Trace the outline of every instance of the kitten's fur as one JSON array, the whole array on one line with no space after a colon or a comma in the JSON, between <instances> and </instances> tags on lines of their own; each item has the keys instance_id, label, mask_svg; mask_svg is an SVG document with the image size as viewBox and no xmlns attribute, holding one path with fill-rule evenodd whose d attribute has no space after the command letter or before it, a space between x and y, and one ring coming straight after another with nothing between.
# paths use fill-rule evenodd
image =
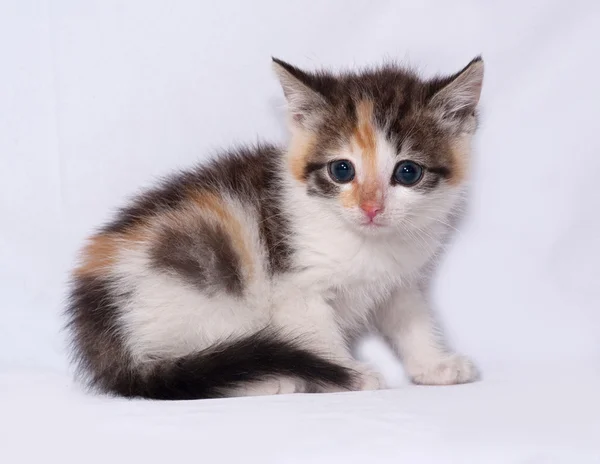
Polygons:
<instances>
[{"instance_id":1,"label":"kitten's fur","mask_svg":"<svg viewBox=\"0 0 600 464\"><path fill-rule=\"evenodd\" d=\"M91 386L101 391L131 397L182 399L293 392L377 389L383 386L380 376L352 358L347 344L356 334L377 328L399 354L412 381L422 384L449 384L473 381L478 374L470 360L445 350L418 285L424 265L432 259L446 230L447 218L461 196L469 162L470 142L477 125L476 109L482 88L483 62L479 57L453 76L423 80L409 71L392 65L359 73L308 73L274 58L274 66L288 102L291 140L287 150L266 144L232 151L213 161L177 175L137 198L89 240L76 267L67 312L76 362ZM411 188L392 182L394 168L400 160L414 160L424 167L423 179ZM357 175L350 183L340 184L331 179L327 165L338 158L352 161ZM365 213L369 208L378 213L370 224Z\"/></svg>"}]
</instances>

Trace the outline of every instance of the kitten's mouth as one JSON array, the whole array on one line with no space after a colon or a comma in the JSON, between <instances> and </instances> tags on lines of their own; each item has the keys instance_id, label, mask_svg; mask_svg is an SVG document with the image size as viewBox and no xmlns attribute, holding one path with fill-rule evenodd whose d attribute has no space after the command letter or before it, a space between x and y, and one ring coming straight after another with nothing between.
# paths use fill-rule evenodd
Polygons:
<instances>
[{"instance_id":1,"label":"kitten's mouth","mask_svg":"<svg viewBox=\"0 0 600 464\"><path fill-rule=\"evenodd\" d=\"M361 225L363 228L372 229L376 229L384 227L384 224L372 221L365 221L367 222L362 222Z\"/></svg>"}]
</instances>

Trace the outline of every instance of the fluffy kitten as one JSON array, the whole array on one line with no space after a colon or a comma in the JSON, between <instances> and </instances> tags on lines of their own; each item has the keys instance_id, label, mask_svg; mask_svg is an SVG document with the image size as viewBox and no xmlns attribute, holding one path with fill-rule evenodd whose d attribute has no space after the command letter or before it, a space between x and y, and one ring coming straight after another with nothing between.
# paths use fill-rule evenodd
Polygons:
<instances>
[{"instance_id":1,"label":"fluffy kitten","mask_svg":"<svg viewBox=\"0 0 600 464\"><path fill-rule=\"evenodd\" d=\"M264 145L230 151L213 161L178 174L137 197L89 240L74 271L67 315L79 372L99 391L130 397L180 399L293 392L379 389L383 386L380 376L352 358L348 344L356 335L375 328L392 344L415 384L453 384L475 380L478 371L468 359L448 351L441 341L419 286L422 270L439 248L447 218L462 193L469 162L470 143L477 126L476 108L481 94L484 65L479 57L455 75L426 80L393 65L357 73L308 73L275 58L273 63L288 103L291 140L287 149Z\"/></svg>"}]
</instances>

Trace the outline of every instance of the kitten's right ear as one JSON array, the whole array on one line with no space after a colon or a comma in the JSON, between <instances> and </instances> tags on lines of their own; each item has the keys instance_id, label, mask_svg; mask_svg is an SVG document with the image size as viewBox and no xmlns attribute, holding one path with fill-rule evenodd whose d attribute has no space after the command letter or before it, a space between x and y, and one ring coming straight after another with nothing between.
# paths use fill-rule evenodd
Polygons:
<instances>
[{"instance_id":1,"label":"kitten's right ear","mask_svg":"<svg viewBox=\"0 0 600 464\"><path fill-rule=\"evenodd\" d=\"M322 112L326 105L326 100L322 95L310 87L310 83L311 77L307 73L283 61L273 57L273 68L278 77L288 104L288 110L292 125L298 128L311 129L319 122Z\"/></svg>"},{"instance_id":2,"label":"kitten's right ear","mask_svg":"<svg viewBox=\"0 0 600 464\"><path fill-rule=\"evenodd\" d=\"M481 56L477 56L464 68L454 75L442 80L443 85L441 89L437 90L430 102L431 105L440 109L443 115L449 118L459 115L459 117L464 113L472 113L478 105L482 89L484 73L484 63Z\"/></svg>"}]
</instances>

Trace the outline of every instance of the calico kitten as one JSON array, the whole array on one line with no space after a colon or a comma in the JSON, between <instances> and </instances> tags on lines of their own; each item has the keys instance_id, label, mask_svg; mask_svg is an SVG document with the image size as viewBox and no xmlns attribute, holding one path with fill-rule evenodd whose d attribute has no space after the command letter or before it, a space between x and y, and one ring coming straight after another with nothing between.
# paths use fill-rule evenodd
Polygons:
<instances>
[{"instance_id":1,"label":"calico kitten","mask_svg":"<svg viewBox=\"0 0 600 464\"><path fill-rule=\"evenodd\" d=\"M454 75L424 80L411 72L392 65L357 73L306 72L275 58L273 63L288 103L291 140L286 149L266 144L229 151L215 160L176 175L137 197L89 240L74 271L67 315L73 346L73 358L89 385L100 391L130 397L185 399L298 392L377 389L384 386L379 375L350 356L349 341L365 330L377 329L399 354L410 377L417 384L452 384L473 381L478 373L470 360L447 350L439 336L419 286L423 267L433 258L446 230L446 221L464 189L483 78L484 63L479 56Z\"/></svg>"}]
</instances>

